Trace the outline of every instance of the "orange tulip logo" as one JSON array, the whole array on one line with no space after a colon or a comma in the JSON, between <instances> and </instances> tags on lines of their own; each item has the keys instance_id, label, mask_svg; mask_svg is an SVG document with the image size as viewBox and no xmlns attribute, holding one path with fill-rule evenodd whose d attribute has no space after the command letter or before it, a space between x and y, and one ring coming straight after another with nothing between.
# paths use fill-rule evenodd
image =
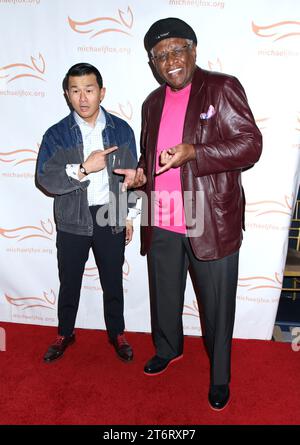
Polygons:
<instances>
[{"instance_id":1,"label":"orange tulip logo","mask_svg":"<svg viewBox=\"0 0 300 445\"><path fill-rule=\"evenodd\" d=\"M285 195L282 201L269 200L259 201L251 203L247 203L245 211L249 214L253 214L257 217L267 214L283 214L291 217L292 207L292 203L293 197Z\"/></svg>"},{"instance_id":2,"label":"orange tulip logo","mask_svg":"<svg viewBox=\"0 0 300 445\"><path fill-rule=\"evenodd\" d=\"M38 60L31 55L31 65L24 63L16 63L0 67L0 79L7 79L7 83L14 81L20 78L29 77L44 81L46 80L42 76L45 72L45 61L42 55L40 53Z\"/></svg>"},{"instance_id":3,"label":"orange tulip logo","mask_svg":"<svg viewBox=\"0 0 300 445\"><path fill-rule=\"evenodd\" d=\"M299 116L297 118L297 125L296 130L299 131L300 131L300 113L299 111Z\"/></svg>"},{"instance_id":4,"label":"orange tulip logo","mask_svg":"<svg viewBox=\"0 0 300 445\"><path fill-rule=\"evenodd\" d=\"M89 279L93 279L95 281L99 280L99 276L98 269L96 266L91 266L93 267L85 267L84 273L83 275ZM130 267L128 261L125 259L123 266L123 279L127 281L128 281L128 277L130 272Z\"/></svg>"},{"instance_id":5,"label":"orange tulip logo","mask_svg":"<svg viewBox=\"0 0 300 445\"><path fill-rule=\"evenodd\" d=\"M84 276L95 281L99 280L99 276L97 267L95 266L93 267L85 267L84 272Z\"/></svg>"},{"instance_id":6,"label":"orange tulip logo","mask_svg":"<svg viewBox=\"0 0 300 445\"><path fill-rule=\"evenodd\" d=\"M254 290L266 288L273 289L277 289L281 290L282 286L282 280L280 280L279 276L280 275L276 272L275 271L274 278L272 278L264 276L257 276L241 278L238 279L238 287L248 288L247 289L248 291L252 291Z\"/></svg>"},{"instance_id":7,"label":"orange tulip logo","mask_svg":"<svg viewBox=\"0 0 300 445\"><path fill-rule=\"evenodd\" d=\"M255 34L260 37L272 39L273 42L292 37L300 36L300 21L284 21L265 26L261 26L257 25L252 21L252 29Z\"/></svg>"},{"instance_id":8,"label":"orange tulip logo","mask_svg":"<svg viewBox=\"0 0 300 445\"><path fill-rule=\"evenodd\" d=\"M57 298L55 292L51 289L50 293L44 291L41 297L13 297L7 294L4 295L8 303L14 306L21 308L23 310L35 308L39 307L48 309L53 310L55 309L55 305Z\"/></svg>"},{"instance_id":9,"label":"orange tulip logo","mask_svg":"<svg viewBox=\"0 0 300 445\"><path fill-rule=\"evenodd\" d=\"M208 66L210 71L216 71L221 72L223 71L222 66L222 64L219 58L216 58L218 59L214 62L208 61Z\"/></svg>"},{"instance_id":10,"label":"orange tulip logo","mask_svg":"<svg viewBox=\"0 0 300 445\"><path fill-rule=\"evenodd\" d=\"M123 266L123 279L127 281L128 281L128 277L130 272L130 267L129 262L125 259Z\"/></svg>"},{"instance_id":11,"label":"orange tulip logo","mask_svg":"<svg viewBox=\"0 0 300 445\"><path fill-rule=\"evenodd\" d=\"M0 228L0 236L10 239L15 239L19 242L30 238L42 238L52 240L52 236L54 231L54 226L51 220L49 219L45 222L40 220L40 226L25 226L17 227L12 229Z\"/></svg>"},{"instance_id":12,"label":"orange tulip logo","mask_svg":"<svg viewBox=\"0 0 300 445\"><path fill-rule=\"evenodd\" d=\"M39 145L38 143L38 148L37 150L25 149L21 149L15 150L8 152L0 152L0 163L8 164L11 165L15 166L21 164L29 162L36 162L37 157L38 153Z\"/></svg>"},{"instance_id":13,"label":"orange tulip logo","mask_svg":"<svg viewBox=\"0 0 300 445\"><path fill-rule=\"evenodd\" d=\"M86 21L76 21L68 17L68 21L70 26L75 32L83 34L91 34L90 39L94 38L102 34L110 32L114 32L121 33L126 35L131 36L129 31L133 25L133 15L132 11L128 5L127 13L125 13L119 9L117 18L111 17L100 17L96 18Z\"/></svg>"},{"instance_id":14,"label":"orange tulip logo","mask_svg":"<svg viewBox=\"0 0 300 445\"><path fill-rule=\"evenodd\" d=\"M184 307L183 315L192 316L198 318L199 318L199 310L198 305L196 300L193 300L193 302L192 306L188 305L185 304Z\"/></svg>"},{"instance_id":15,"label":"orange tulip logo","mask_svg":"<svg viewBox=\"0 0 300 445\"><path fill-rule=\"evenodd\" d=\"M269 117L264 117L266 118L260 118L256 119L256 123L258 127L261 131L266 129L267 128L267 124L266 126L268 119L269 121Z\"/></svg>"},{"instance_id":16,"label":"orange tulip logo","mask_svg":"<svg viewBox=\"0 0 300 445\"><path fill-rule=\"evenodd\" d=\"M107 111L122 118L127 120L131 120L133 115L133 108L130 102L128 100L126 106L123 106L123 105L119 103L118 105L118 109L117 111L113 110L109 110Z\"/></svg>"}]
</instances>

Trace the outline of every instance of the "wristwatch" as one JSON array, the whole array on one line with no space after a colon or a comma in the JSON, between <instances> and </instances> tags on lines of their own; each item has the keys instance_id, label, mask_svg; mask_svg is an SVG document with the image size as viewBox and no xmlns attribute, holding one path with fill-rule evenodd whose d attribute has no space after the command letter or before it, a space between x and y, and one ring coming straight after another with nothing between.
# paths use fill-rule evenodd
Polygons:
<instances>
[{"instance_id":1,"label":"wristwatch","mask_svg":"<svg viewBox=\"0 0 300 445\"><path fill-rule=\"evenodd\" d=\"M87 175L88 175L87 171L86 170L83 166L84 165L80 164L79 169L82 174Z\"/></svg>"}]
</instances>

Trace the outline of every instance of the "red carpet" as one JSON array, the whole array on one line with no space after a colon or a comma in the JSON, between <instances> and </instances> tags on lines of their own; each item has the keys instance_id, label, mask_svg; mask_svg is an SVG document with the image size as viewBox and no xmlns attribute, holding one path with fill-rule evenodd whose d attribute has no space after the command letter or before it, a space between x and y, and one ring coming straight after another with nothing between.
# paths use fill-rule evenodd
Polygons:
<instances>
[{"instance_id":1,"label":"red carpet","mask_svg":"<svg viewBox=\"0 0 300 445\"><path fill-rule=\"evenodd\" d=\"M133 363L127 364L118 360L103 331L77 329L77 342L67 350L63 358L52 364L44 364L41 357L56 334L56 328L6 323L1 322L0 326L6 330L6 351L0 352L1 386L1 425L71 425L115 425L119 424L126 425L253 425L300 424L300 418L300 352L293 352L290 344L267 341L245 340L233 340L232 365L231 402L223 412L214 412L208 407L207 397L209 378L208 361L201 338L185 337L185 347L183 359L171 365L165 373L156 377L148 377L143 374L144 363L154 354L150 334L128 333L127 337L134 347L135 359Z\"/></svg>"}]
</instances>

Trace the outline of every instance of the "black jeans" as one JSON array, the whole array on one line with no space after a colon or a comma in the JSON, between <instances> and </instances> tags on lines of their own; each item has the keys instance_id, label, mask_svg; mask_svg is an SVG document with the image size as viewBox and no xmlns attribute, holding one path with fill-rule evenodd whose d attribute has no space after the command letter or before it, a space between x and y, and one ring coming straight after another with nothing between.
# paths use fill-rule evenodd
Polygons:
<instances>
[{"instance_id":1,"label":"black jeans","mask_svg":"<svg viewBox=\"0 0 300 445\"><path fill-rule=\"evenodd\" d=\"M74 329L79 303L82 280L85 265L89 255L90 248L92 248L99 273L100 281L103 291L104 317L108 334L111 339L124 331L124 305L122 275L122 269L124 261L125 237L125 230L117 234L113 234L110 226L101 227L96 224L96 213L100 206L91 206L90 209L93 220L93 236L76 235L60 231L57 232L57 251L60 286L58 305L58 321L59 319L58 331L59 335L68 336L72 334Z\"/></svg>"},{"instance_id":2,"label":"black jeans","mask_svg":"<svg viewBox=\"0 0 300 445\"><path fill-rule=\"evenodd\" d=\"M230 363L232 336L235 314L235 307L238 272L238 252L218 260L208 261L200 261L194 255L188 238L180 234L154 227L151 247L148 256L148 265L151 305L152 332L157 355L161 357L171 359L183 353L183 329L182 316L187 273L189 267L196 290L203 309L204 323L203 330L211 365L211 384L227 384L230 379Z\"/></svg>"}]
</instances>

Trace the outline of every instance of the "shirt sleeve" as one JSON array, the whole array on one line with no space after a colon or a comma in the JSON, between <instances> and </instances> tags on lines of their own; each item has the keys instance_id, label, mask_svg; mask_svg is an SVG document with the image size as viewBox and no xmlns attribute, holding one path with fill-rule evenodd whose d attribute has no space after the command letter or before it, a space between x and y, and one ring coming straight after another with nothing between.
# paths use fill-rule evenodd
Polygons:
<instances>
[{"instance_id":1,"label":"shirt sleeve","mask_svg":"<svg viewBox=\"0 0 300 445\"><path fill-rule=\"evenodd\" d=\"M80 164L67 164L65 169L68 176L78 180L80 180L80 182L83 182L87 180L88 178L88 176L86 176L81 179L79 179L78 175L78 171Z\"/></svg>"},{"instance_id":2,"label":"shirt sleeve","mask_svg":"<svg viewBox=\"0 0 300 445\"><path fill-rule=\"evenodd\" d=\"M133 220L142 212L137 208L129 208L128 211L127 219Z\"/></svg>"}]
</instances>

